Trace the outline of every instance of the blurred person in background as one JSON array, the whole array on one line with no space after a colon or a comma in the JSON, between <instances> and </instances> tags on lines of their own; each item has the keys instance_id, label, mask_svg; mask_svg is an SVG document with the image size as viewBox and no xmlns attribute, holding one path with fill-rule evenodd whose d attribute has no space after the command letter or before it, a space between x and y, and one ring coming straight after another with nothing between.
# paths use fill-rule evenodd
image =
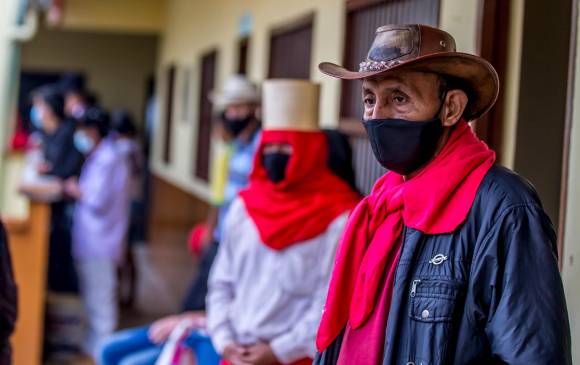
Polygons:
<instances>
[{"instance_id":1,"label":"blurred person in background","mask_svg":"<svg viewBox=\"0 0 580 365\"><path fill-rule=\"evenodd\" d=\"M117 292L117 269L123 257L129 220L130 190L131 171L127 159L117 151L116 142L109 136L110 122L108 114L100 108L90 107L77 121L77 128L74 138L77 149L87 156L78 180L73 178L66 181L64 187L65 194L76 200L72 229L73 245L73 254L79 278L80 290L86 312L88 328L84 351L91 355L95 355L100 342L114 331L118 323Z\"/></svg>"},{"instance_id":2,"label":"blurred person in background","mask_svg":"<svg viewBox=\"0 0 580 365\"><path fill-rule=\"evenodd\" d=\"M32 104L30 119L34 126L40 133L42 161L37 167L39 174L53 176L63 180L79 175L84 156L75 148L73 138L75 131L75 126L73 121L65 116L64 107L64 98L59 89L56 85L48 85L35 90L32 95ZM76 293L78 289L76 273L74 267L71 254L71 240L70 233L73 204L66 198L59 198L51 204L51 218L48 275L48 288L52 291L64 293Z\"/></svg>"},{"instance_id":3,"label":"blurred person in background","mask_svg":"<svg viewBox=\"0 0 580 365\"><path fill-rule=\"evenodd\" d=\"M56 85L48 85L34 91L32 97L33 104L32 105L30 119L34 126L41 132L43 153L45 162L39 166L39 173L55 176L64 179L79 174L83 159L83 155L74 147L73 137L75 130L75 126L73 121L66 117L65 112L65 101L63 96L59 89Z\"/></svg>"},{"instance_id":4,"label":"blurred person in background","mask_svg":"<svg viewBox=\"0 0 580 365\"><path fill-rule=\"evenodd\" d=\"M243 76L235 75L227 79L222 90L212 92L210 97L222 115L219 123L223 124L225 135L232 139L229 155L221 155L220 160L227 158L227 176L223 190L223 197L217 197L216 204L210 208L200 246L203 251L200 262L200 267L184 300L182 313L162 318L148 326L122 331L110 337L103 347L99 357L100 364L111 365L126 363L145 365L154 364L171 332L183 321L189 320L195 323L204 323L208 276L221 238L222 220L239 191L247 186L260 134L260 122L257 117L260 100L256 86ZM217 358L207 338L195 333L188 338L187 345L206 358L209 363Z\"/></svg>"},{"instance_id":5,"label":"blurred person in background","mask_svg":"<svg viewBox=\"0 0 580 365\"><path fill-rule=\"evenodd\" d=\"M136 209L141 209L140 206L143 196L143 185L144 161L143 150L134 121L130 114L126 111L118 110L111 113L111 137L114 141L118 153L122 155L128 162L130 167L131 179L132 216ZM142 233L135 233L130 236L130 241L140 240L144 239ZM138 223L142 226L136 227L132 230L144 230L142 219L135 221L134 224Z\"/></svg>"},{"instance_id":6,"label":"blurred person in background","mask_svg":"<svg viewBox=\"0 0 580 365\"><path fill-rule=\"evenodd\" d=\"M207 316L208 330L214 347L223 357L223 364L310 364L315 354L314 340L321 313L336 248L349 212L359 200L358 194L328 167L329 148L326 136L318 127L319 87L307 81L295 80L269 80L264 83L263 107L264 129L256 155L249 185L232 204L225 221L218 253L210 273L207 301Z\"/></svg>"},{"instance_id":7,"label":"blurred person in background","mask_svg":"<svg viewBox=\"0 0 580 365\"><path fill-rule=\"evenodd\" d=\"M75 119L79 119L90 105L96 105L96 98L92 103L90 99L94 97L88 93L86 89L85 80L80 74L74 73L68 73L60 80L59 85L65 99L65 112L68 117Z\"/></svg>"},{"instance_id":8,"label":"blurred person in background","mask_svg":"<svg viewBox=\"0 0 580 365\"><path fill-rule=\"evenodd\" d=\"M142 144L138 136L138 132L132 117L126 110L116 110L111 115L111 136L114 140L116 145L117 151L128 161L131 174L131 207L129 228L127 240L128 244L125 263L120 269L120 284L121 304L131 306L135 296L136 288L136 273L135 263L132 253L132 247L137 244L145 241L146 219L145 197L144 194L145 164Z\"/></svg>"},{"instance_id":9,"label":"blurred person in background","mask_svg":"<svg viewBox=\"0 0 580 365\"><path fill-rule=\"evenodd\" d=\"M226 126L223 118L219 118L213 123L212 138L212 142L211 146L213 153L213 157L210 175L211 199L212 206L217 207L221 206L224 202L225 198L225 191L228 175L228 167L233 147L233 136L231 131Z\"/></svg>"},{"instance_id":10,"label":"blurred person in background","mask_svg":"<svg viewBox=\"0 0 580 365\"><path fill-rule=\"evenodd\" d=\"M210 205L212 208L221 206L224 202L225 197L224 193L228 175L228 167L233 145L233 139L230 131L225 126L222 118L215 118L212 125L211 142L211 155L212 157L210 169L209 184L211 193L210 198ZM190 252L199 257L207 244L207 239L209 231L206 222L194 226L190 232L188 241L188 245Z\"/></svg>"}]
</instances>

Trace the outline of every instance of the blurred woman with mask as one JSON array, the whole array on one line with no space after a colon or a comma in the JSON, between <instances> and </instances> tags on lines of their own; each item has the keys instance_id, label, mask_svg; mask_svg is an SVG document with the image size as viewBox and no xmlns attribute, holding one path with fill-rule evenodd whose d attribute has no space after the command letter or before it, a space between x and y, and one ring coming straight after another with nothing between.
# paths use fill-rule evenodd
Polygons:
<instances>
[{"instance_id":1,"label":"blurred woman with mask","mask_svg":"<svg viewBox=\"0 0 580 365\"><path fill-rule=\"evenodd\" d=\"M122 259L129 218L130 192L130 169L127 161L117 150L115 141L109 137L110 124L109 115L99 108L90 107L79 120L74 139L76 147L87 157L78 180L72 178L66 182L64 189L67 195L77 201L73 219L73 255L78 273L81 295L85 306L89 332L85 342L85 351L94 356L101 340L112 333L117 326L118 314L116 294L117 286L117 268Z\"/></svg>"},{"instance_id":2,"label":"blurred woman with mask","mask_svg":"<svg viewBox=\"0 0 580 365\"><path fill-rule=\"evenodd\" d=\"M42 133L42 143L45 162L39 167L39 171L43 174L52 175L62 179L66 179L79 174L83 159L82 155L75 147L73 141L73 137L75 130L74 122L65 117L64 108L65 101L63 96L55 86L45 86L33 92L33 103L30 114L31 123Z\"/></svg>"},{"instance_id":3,"label":"blurred woman with mask","mask_svg":"<svg viewBox=\"0 0 580 365\"><path fill-rule=\"evenodd\" d=\"M83 160L83 156L74 146L73 138L75 130L74 122L65 118L64 109L64 98L56 86L45 86L34 91L32 97L33 104L30 113L32 123L40 133L42 149L42 162L36 167L40 174L55 176L59 179L65 180L74 176L78 176ZM48 287L51 291L64 293L77 292L77 280L71 255L71 241L70 234L72 210L72 205L70 201L61 198L53 202L51 208L51 219L48 276Z\"/></svg>"}]
</instances>

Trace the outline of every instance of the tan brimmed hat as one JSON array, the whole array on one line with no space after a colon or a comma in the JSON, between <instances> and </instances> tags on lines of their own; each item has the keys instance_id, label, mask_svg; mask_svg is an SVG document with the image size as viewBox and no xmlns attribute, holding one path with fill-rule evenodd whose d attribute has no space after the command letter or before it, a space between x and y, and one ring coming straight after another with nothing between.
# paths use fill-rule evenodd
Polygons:
<instances>
[{"instance_id":1,"label":"tan brimmed hat","mask_svg":"<svg viewBox=\"0 0 580 365\"><path fill-rule=\"evenodd\" d=\"M439 29L423 25L416 24L412 25L386 25L377 29L374 41L365 59L360 63L358 71L348 70L341 66L326 62L320 64L319 68L323 73L338 78L350 80L367 78L386 74L395 70L410 70L435 73L444 76L449 76L461 80L470 90L464 90L468 93L469 101L465 113L466 119L471 120L476 119L486 113L493 105L498 97L499 89L499 81L497 73L491 64L481 57L456 51L455 41L451 35Z\"/></svg>"},{"instance_id":2,"label":"tan brimmed hat","mask_svg":"<svg viewBox=\"0 0 580 365\"><path fill-rule=\"evenodd\" d=\"M234 104L253 103L260 103L260 97L256 86L244 76L240 75L231 75L225 82L221 91L211 91L209 98L214 104L220 108L224 108L228 105Z\"/></svg>"},{"instance_id":3,"label":"tan brimmed hat","mask_svg":"<svg viewBox=\"0 0 580 365\"><path fill-rule=\"evenodd\" d=\"M264 82L263 86L262 123L264 130L284 130L315 131L319 130L319 103L320 85L306 80L284 79L272 79Z\"/></svg>"}]
</instances>

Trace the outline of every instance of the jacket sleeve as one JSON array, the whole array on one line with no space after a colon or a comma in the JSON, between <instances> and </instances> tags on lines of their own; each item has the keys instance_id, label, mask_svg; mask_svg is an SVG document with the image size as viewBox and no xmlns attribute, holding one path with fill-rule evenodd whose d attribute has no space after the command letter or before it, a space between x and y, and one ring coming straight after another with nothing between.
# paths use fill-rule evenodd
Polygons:
<instances>
[{"instance_id":1,"label":"jacket sleeve","mask_svg":"<svg viewBox=\"0 0 580 365\"><path fill-rule=\"evenodd\" d=\"M535 205L521 205L505 209L474 255L470 285L475 309L472 319L484 330L493 356L509 364L571 364L570 335L568 317L562 282L558 267L556 248L556 236L549 219L540 207Z\"/></svg>"},{"instance_id":2,"label":"jacket sleeve","mask_svg":"<svg viewBox=\"0 0 580 365\"><path fill-rule=\"evenodd\" d=\"M234 333L231 327L229 316L231 305L235 297L235 274L233 270L233 258L234 254L233 245L233 237L237 232L232 221L232 213L230 209L230 213L226 215L224 232L222 240L219 244L218 252L211 268L208 283L208 291L206 299L207 322L207 326L211 339L212 343L219 354L223 354L226 346L234 342L235 338Z\"/></svg>"},{"instance_id":3,"label":"jacket sleeve","mask_svg":"<svg viewBox=\"0 0 580 365\"><path fill-rule=\"evenodd\" d=\"M129 171L128 164L120 160L110 159L99 163L100 167L93 169L99 173L93 173L88 180L87 185L81 185L81 202L96 212L101 214L110 204L112 200L119 198L119 193L128 194L130 176Z\"/></svg>"}]
</instances>

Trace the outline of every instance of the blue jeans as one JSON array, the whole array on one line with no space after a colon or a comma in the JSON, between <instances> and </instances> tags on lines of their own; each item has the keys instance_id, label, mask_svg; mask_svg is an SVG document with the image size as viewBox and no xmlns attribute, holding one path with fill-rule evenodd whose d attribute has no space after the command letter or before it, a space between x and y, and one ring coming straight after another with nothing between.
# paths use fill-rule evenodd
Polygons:
<instances>
[{"instance_id":1,"label":"blue jeans","mask_svg":"<svg viewBox=\"0 0 580 365\"><path fill-rule=\"evenodd\" d=\"M162 350L162 346L158 346L150 341L148 335L149 327L141 327L117 332L105 341L100 352L98 362L99 365L154 365ZM197 364L202 365L218 365L220 361L220 357L214 350L209 338L194 331L186 340L185 343L195 354L197 358Z\"/></svg>"}]
</instances>

